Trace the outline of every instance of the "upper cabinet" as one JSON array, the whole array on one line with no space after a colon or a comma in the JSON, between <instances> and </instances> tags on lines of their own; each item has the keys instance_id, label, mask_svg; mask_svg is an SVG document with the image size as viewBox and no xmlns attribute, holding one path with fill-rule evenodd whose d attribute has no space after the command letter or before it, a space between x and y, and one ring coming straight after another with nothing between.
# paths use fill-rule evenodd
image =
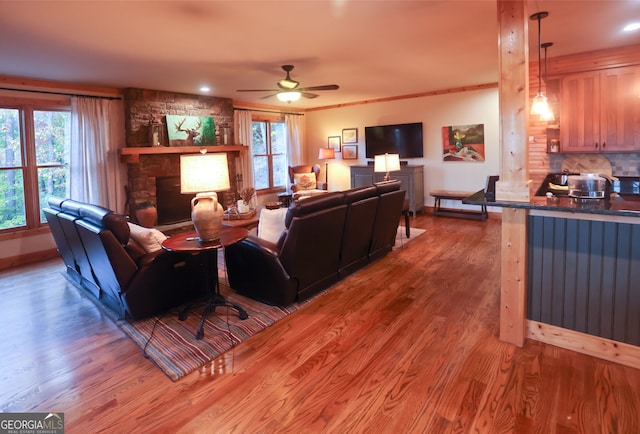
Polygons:
<instances>
[{"instance_id":1,"label":"upper cabinet","mask_svg":"<svg viewBox=\"0 0 640 434\"><path fill-rule=\"evenodd\" d=\"M614 152L632 152L640 150L640 67L634 66L576 74L563 77L561 83L561 110L560 125L561 137L560 144L562 152L595 152L599 153Z\"/></svg>"}]
</instances>

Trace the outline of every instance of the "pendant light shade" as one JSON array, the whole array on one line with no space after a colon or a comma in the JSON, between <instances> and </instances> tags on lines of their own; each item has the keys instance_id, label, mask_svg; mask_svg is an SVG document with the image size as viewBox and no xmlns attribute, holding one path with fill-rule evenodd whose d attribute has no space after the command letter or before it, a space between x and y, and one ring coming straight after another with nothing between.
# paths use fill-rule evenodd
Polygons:
<instances>
[{"instance_id":1,"label":"pendant light shade","mask_svg":"<svg viewBox=\"0 0 640 434\"><path fill-rule=\"evenodd\" d=\"M538 92L533 100L530 112L531 115L538 115L542 117L548 117L550 111L547 98L542 91L542 75L541 40L541 20L548 16L548 12L542 11L529 16L531 20L536 20L538 24ZM550 116L553 116L552 111Z\"/></svg>"}]
</instances>

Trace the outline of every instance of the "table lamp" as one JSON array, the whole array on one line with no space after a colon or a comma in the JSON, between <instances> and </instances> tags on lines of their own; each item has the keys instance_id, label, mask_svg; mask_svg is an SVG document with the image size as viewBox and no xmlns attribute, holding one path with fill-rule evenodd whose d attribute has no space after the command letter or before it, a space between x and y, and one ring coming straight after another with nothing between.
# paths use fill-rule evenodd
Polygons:
<instances>
[{"instance_id":1,"label":"table lamp","mask_svg":"<svg viewBox=\"0 0 640 434\"><path fill-rule=\"evenodd\" d=\"M400 170L400 165L399 154L390 154L386 153L382 155L374 155L374 172L386 172L384 177L384 181L390 181L390 176L389 171L395 171Z\"/></svg>"},{"instance_id":2,"label":"table lamp","mask_svg":"<svg viewBox=\"0 0 640 434\"><path fill-rule=\"evenodd\" d=\"M203 154L189 154L181 155L180 162L181 193L197 193L191 201L191 214L193 223L201 244L218 240L224 213L224 207L218 201L216 191L230 190L228 163L226 153L206 154L206 150Z\"/></svg>"},{"instance_id":3,"label":"table lamp","mask_svg":"<svg viewBox=\"0 0 640 434\"><path fill-rule=\"evenodd\" d=\"M334 159L335 157L335 152L334 148L330 148L326 147L328 148L321 148L319 149L318 158L319 160L323 160ZM325 162L325 175L327 187L328 189L328 162Z\"/></svg>"}]
</instances>

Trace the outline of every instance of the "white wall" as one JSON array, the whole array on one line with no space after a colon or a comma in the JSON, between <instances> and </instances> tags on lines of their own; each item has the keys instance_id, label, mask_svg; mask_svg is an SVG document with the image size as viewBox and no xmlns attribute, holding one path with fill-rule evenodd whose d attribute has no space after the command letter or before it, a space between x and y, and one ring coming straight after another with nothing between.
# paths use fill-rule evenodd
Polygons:
<instances>
[{"instance_id":1,"label":"white wall","mask_svg":"<svg viewBox=\"0 0 640 434\"><path fill-rule=\"evenodd\" d=\"M349 166L366 164L365 151L364 127L369 126L402 123L423 122L424 158L407 160L413 165L423 165L425 169L425 205L433 206L433 198L429 195L429 191L440 189L467 191L476 191L484 188L487 175L498 175L500 160L499 137L498 88L489 89L350 106L339 108L306 112L305 117L305 162L320 164L324 173L325 161L318 161L318 148L327 146L327 137L341 135L342 128L358 128L358 160L342 160L340 153L335 160L329 160L329 191L350 189L350 175ZM485 161L480 163L476 162L444 162L442 156L442 126L484 124L485 142ZM443 206L465 208L460 202L443 203Z\"/></svg>"},{"instance_id":2,"label":"white wall","mask_svg":"<svg viewBox=\"0 0 640 434\"><path fill-rule=\"evenodd\" d=\"M55 242L51 233L46 233L42 234L13 238L0 241L0 259L11 258L17 256L29 254L57 248Z\"/></svg>"}]
</instances>

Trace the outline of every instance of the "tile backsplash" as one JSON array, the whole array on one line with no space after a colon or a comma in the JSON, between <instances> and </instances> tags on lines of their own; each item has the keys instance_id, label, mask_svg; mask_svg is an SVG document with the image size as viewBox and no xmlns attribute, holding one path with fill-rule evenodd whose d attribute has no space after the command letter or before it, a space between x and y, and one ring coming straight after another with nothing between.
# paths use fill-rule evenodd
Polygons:
<instances>
[{"instance_id":1,"label":"tile backsplash","mask_svg":"<svg viewBox=\"0 0 640 434\"><path fill-rule=\"evenodd\" d=\"M632 154L603 154L611 162L612 168L612 174L616 176L640 176L640 154L636 153Z\"/></svg>"},{"instance_id":2,"label":"tile backsplash","mask_svg":"<svg viewBox=\"0 0 640 434\"><path fill-rule=\"evenodd\" d=\"M605 157L610 161L612 168L612 174L615 176L640 176L640 153L633 153L629 154L600 154ZM561 172L562 162L568 155L561 154L550 154L550 172Z\"/></svg>"}]
</instances>

